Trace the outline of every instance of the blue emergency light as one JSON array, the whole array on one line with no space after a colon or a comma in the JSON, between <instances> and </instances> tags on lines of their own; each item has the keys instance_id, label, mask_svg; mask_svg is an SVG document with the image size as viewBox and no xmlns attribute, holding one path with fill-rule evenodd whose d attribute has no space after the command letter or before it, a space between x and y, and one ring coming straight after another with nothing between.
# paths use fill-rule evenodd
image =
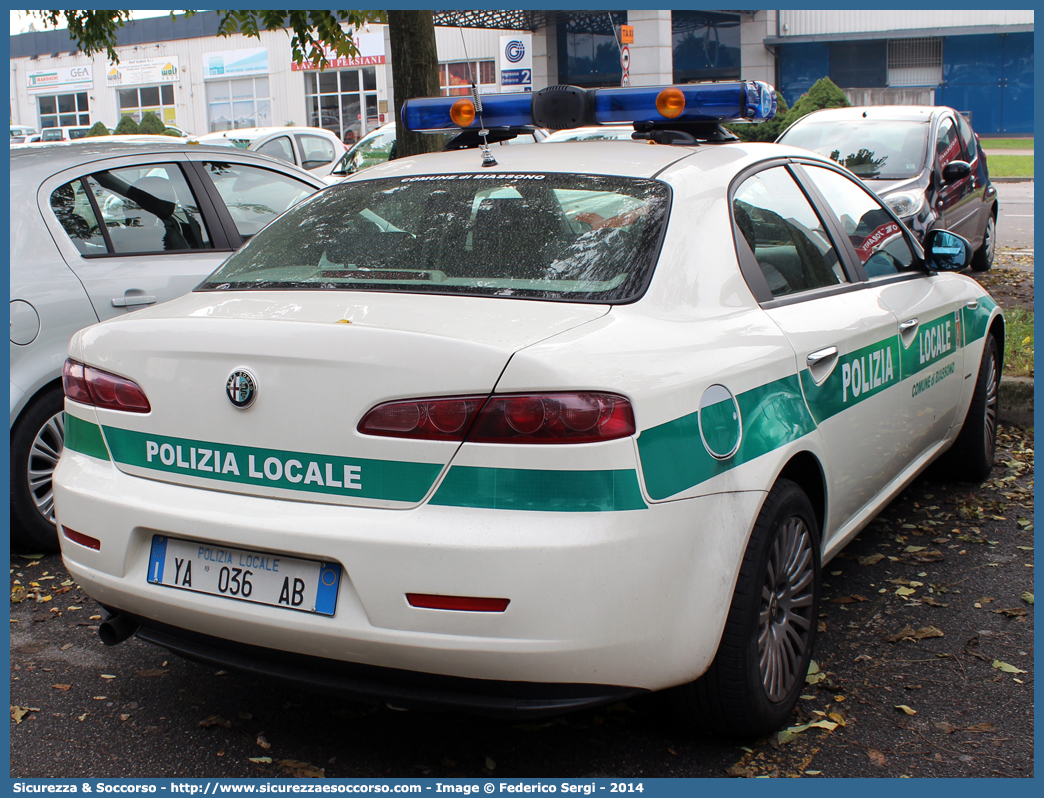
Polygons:
<instances>
[{"instance_id":1,"label":"blue emergency light","mask_svg":"<svg viewBox=\"0 0 1044 798\"><path fill-rule=\"evenodd\" d=\"M777 107L776 94L772 86L760 81L737 81L731 82L666 86L586 89L573 86L553 86L531 94L482 95L480 109L476 109L474 98L465 96L410 99L402 107L402 119L408 129L420 132L436 132L480 126L479 121L486 127L535 125L556 130L581 126L628 123L647 123L657 127L674 125L681 126L743 120L758 122L772 119Z\"/></svg>"}]
</instances>

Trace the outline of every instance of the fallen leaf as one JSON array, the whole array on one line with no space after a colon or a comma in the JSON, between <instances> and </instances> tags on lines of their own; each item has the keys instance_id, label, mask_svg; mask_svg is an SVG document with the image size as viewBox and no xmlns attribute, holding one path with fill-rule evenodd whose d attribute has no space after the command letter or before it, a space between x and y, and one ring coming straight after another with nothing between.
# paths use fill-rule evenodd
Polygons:
<instances>
[{"instance_id":1,"label":"fallen leaf","mask_svg":"<svg viewBox=\"0 0 1044 798\"><path fill-rule=\"evenodd\" d=\"M906 714L911 716L916 714L916 710L914 710L908 706L904 704L900 705L896 705L895 709L898 709L902 711Z\"/></svg>"},{"instance_id":2,"label":"fallen leaf","mask_svg":"<svg viewBox=\"0 0 1044 798\"><path fill-rule=\"evenodd\" d=\"M198 725L203 728L209 728L215 726L220 726L229 730L232 726L231 722L219 715L212 715L198 722Z\"/></svg>"},{"instance_id":3,"label":"fallen leaf","mask_svg":"<svg viewBox=\"0 0 1044 798\"><path fill-rule=\"evenodd\" d=\"M911 545L906 547L905 550L908 553L915 553L925 551L927 547L923 546L915 546Z\"/></svg>"},{"instance_id":4,"label":"fallen leaf","mask_svg":"<svg viewBox=\"0 0 1044 798\"><path fill-rule=\"evenodd\" d=\"M728 767L726 770L727 775L734 778L752 778L755 774L750 770L737 763Z\"/></svg>"},{"instance_id":5,"label":"fallen leaf","mask_svg":"<svg viewBox=\"0 0 1044 798\"><path fill-rule=\"evenodd\" d=\"M258 735L256 739L256 744L263 749L267 750L271 748L271 745L263 735Z\"/></svg>"},{"instance_id":6,"label":"fallen leaf","mask_svg":"<svg viewBox=\"0 0 1044 798\"><path fill-rule=\"evenodd\" d=\"M79 716L78 715L78 720L81 722L85 720L89 713L85 713Z\"/></svg>"},{"instance_id":7,"label":"fallen leaf","mask_svg":"<svg viewBox=\"0 0 1044 798\"><path fill-rule=\"evenodd\" d=\"M101 679L111 680L117 678L115 675L107 674L100 674Z\"/></svg>"},{"instance_id":8,"label":"fallen leaf","mask_svg":"<svg viewBox=\"0 0 1044 798\"><path fill-rule=\"evenodd\" d=\"M63 645L62 645L60 649L60 650L64 651L69 649L73 647L73 643L67 643Z\"/></svg>"},{"instance_id":9,"label":"fallen leaf","mask_svg":"<svg viewBox=\"0 0 1044 798\"><path fill-rule=\"evenodd\" d=\"M121 721L127 721L132 716L129 714L122 714L119 716Z\"/></svg>"},{"instance_id":10,"label":"fallen leaf","mask_svg":"<svg viewBox=\"0 0 1044 798\"><path fill-rule=\"evenodd\" d=\"M1024 592L1021 597L1025 601L1030 604L1034 604L1034 594L1029 592Z\"/></svg>"},{"instance_id":11,"label":"fallen leaf","mask_svg":"<svg viewBox=\"0 0 1044 798\"><path fill-rule=\"evenodd\" d=\"M279 760L277 764L292 776L299 778L325 778L325 772L321 769L313 766L307 763L295 760Z\"/></svg>"},{"instance_id":12,"label":"fallen leaf","mask_svg":"<svg viewBox=\"0 0 1044 798\"><path fill-rule=\"evenodd\" d=\"M831 603L846 604L866 602L868 598L858 595L852 595L848 596L844 596L831 599Z\"/></svg>"},{"instance_id":13,"label":"fallen leaf","mask_svg":"<svg viewBox=\"0 0 1044 798\"><path fill-rule=\"evenodd\" d=\"M10 705L12 719L16 722L16 725L21 723L23 718L34 709L27 707L23 707L15 705Z\"/></svg>"},{"instance_id":14,"label":"fallen leaf","mask_svg":"<svg viewBox=\"0 0 1044 798\"><path fill-rule=\"evenodd\" d=\"M248 761L259 764L269 764L273 761L271 757L264 756L262 757L254 757L248 758Z\"/></svg>"},{"instance_id":15,"label":"fallen leaf","mask_svg":"<svg viewBox=\"0 0 1044 798\"><path fill-rule=\"evenodd\" d=\"M54 684L50 687L62 691L67 691L71 689L71 685L67 684Z\"/></svg>"},{"instance_id":16,"label":"fallen leaf","mask_svg":"<svg viewBox=\"0 0 1044 798\"><path fill-rule=\"evenodd\" d=\"M790 730L784 730L777 733L777 744L784 745L790 742L796 738L797 734Z\"/></svg>"},{"instance_id":17,"label":"fallen leaf","mask_svg":"<svg viewBox=\"0 0 1044 798\"><path fill-rule=\"evenodd\" d=\"M1018 668L1008 663L997 660L992 661L992 667L1007 673L1020 674L1027 672Z\"/></svg>"},{"instance_id":18,"label":"fallen leaf","mask_svg":"<svg viewBox=\"0 0 1044 798\"><path fill-rule=\"evenodd\" d=\"M1003 614L1010 618L1024 616L1028 615L1028 611L1020 607L1014 607L1016 608L998 609L992 611L997 614Z\"/></svg>"},{"instance_id":19,"label":"fallen leaf","mask_svg":"<svg viewBox=\"0 0 1044 798\"><path fill-rule=\"evenodd\" d=\"M827 716L839 725L843 727L847 724L844 719L838 712L832 712Z\"/></svg>"},{"instance_id":20,"label":"fallen leaf","mask_svg":"<svg viewBox=\"0 0 1044 798\"><path fill-rule=\"evenodd\" d=\"M885 767L886 761L884 754L877 750L873 749L868 749L867 754L873 764L879 767Z\"/></svg>"},{"instance_id":21,"label":"fallen leaf","mask_svg":"<svg viewBox=\"0 0 1044 798\"><path fill-rule=\"evenodd\" d=\"M945 721L944 721L934 723L934 727L946 734L951 734L959 728Z\"/></svg>"},{"instance_id":22,"label":"fallen leaf","mask_svg":"<svg viewBox=\"0 0 1044 798\"><path fill-rule=\"evenodd\" d=\"M822 771L816 770L806 770L804 771L805 775L819 775L823 772Z\"/></svg>"},{"instance_id":23,"label":"fallen leaf","mask_svg":"<svg viewBox=\"0 0 1044 798\"><path fill-rule=\"evenodd\" d=\"M984 722L965 727L963 730L967 732L976 733L984 733L993 731L995 728L995 724L991 722Z\"/></svg>"},{"instance_id":24,"label":"fallen leaf","mask_svg":"<svg viewBox=\"0 0 1044 798\"><path fill-rule=\"evenodd\" d=\"M898 595L903 596L907 596L916 593L916 589L911 587L898 587L895 592Z\"/></svg>"},{"instance_id":25,"label":"fallen leaf","mask_svg":"<svg viewBox=\"0 0 1044 798\"><path fill-rule=\"evenodd\" d=\"M821 720L809 724L809 727L820 728L832 731L837 728L839 723L827 720Z\"/></svg>"},{"instance_id":26,"label":"fallen leaf","mask_svg":"<svg viewBox=\"0 0 1044 798\"><path fill-rule=\"evenodd\" d=\"M486 757L485 764L485 768L491 771L496 768L496 763L490 757Z\"/></svg>"},{"instance_id":27,"label":"fallen leaf","mask_svg":"<svg viewBox=\"0 0 1044 798\"><path fill-rule=\"evenodd\" d=\"M899 632L888 638L888 641L893 643L898 642L904 639L910 639L914 638L915 633L913 629L910 625L905 625Z\"/></svg>"},{"instance_id":28,"label":"fallen leaf","mask_svg":"<svg viewBox=\"0 0 1044 798\"><path fill-rule=\"evenodd\" d=\"M860 565L866 566L875 564L883 559L884 559L884 554L876 553L865 557L860 557L858 561Z\"/></svg>"},{"instance_id":29,"label":"fallen leaf","mask_svg":"<svg viewBox=\"0 0 1044 798\"><path fill-rule=\"evenodd\" d=\"M925 639L945 636L943 631L933 626L928 626L918 629L913 636L917 639Z\"/></svg>"}]
</instances>

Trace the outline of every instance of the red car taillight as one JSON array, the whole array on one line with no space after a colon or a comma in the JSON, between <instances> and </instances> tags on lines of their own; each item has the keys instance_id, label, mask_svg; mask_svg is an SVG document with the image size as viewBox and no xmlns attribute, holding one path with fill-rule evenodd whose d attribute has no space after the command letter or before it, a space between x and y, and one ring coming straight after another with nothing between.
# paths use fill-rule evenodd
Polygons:
<instances>
[{"instance_id":1,"label":"red car taillight","mask_svg":"<svg viewBox=\"0 0 1044 798\"><path fill-rule=\"evenodd\" d=\"M489 398L472 396L441 399L424 399L385 403L370 410L359 424L358 431L365 434L428 440L467 441L485 443L583 443L609 440L634 435L635 427L632 408L628 400L619 395L584 392L493 396Z\"/></svg>"},{"instance_id":2,"label":"red car taillight","mask_svg":"<svg viewBox=\"0 0 1044 798\"><path fill-rule=\"evenodd\" d=\"M140 413L147 413L151 411L151 406L142 389L134 381L67 359L63 369L63 387L66 396L74 401L103 408Z\"/></svg>"},{"instance_id":3,"label":"red car taillight","mask_svg":"<svg viewBox=\"0 0 1044 798\"><path fill-rule=\"evenodd\" d=\"M390 402L376 406L365 415L358 426L358 432L374 435L431 440L459 441L463 439L478 410L486 400L485 396L461 397Z\"/></svg>"},{"instance_id":4,"label":"red car taillight","mask_svg":"<svg viewBox=\"0 0 1044 798\"><path fill-rule=\"evenodd\" d=\"M630 436L636 431L631 405L625 397L611 394L584 392L493 396L484 406L467 437L468 442L487 443L537 443L541 444L598 442Z\"/></svg>"}]
</instances>

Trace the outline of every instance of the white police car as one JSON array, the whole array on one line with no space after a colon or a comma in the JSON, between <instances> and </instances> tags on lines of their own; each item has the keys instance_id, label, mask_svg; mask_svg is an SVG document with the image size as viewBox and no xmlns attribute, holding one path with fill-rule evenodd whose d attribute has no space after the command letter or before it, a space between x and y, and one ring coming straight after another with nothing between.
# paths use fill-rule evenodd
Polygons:
<instances>
[{"instance_id":1,"label":"white police car","mask_svg":"<svg viewBox=\"0 0 1044 798\"><path fill-rule=\"evenodd\" d=\"M553 127L638 120L640 140L461 151L391 161L314 195L259 232L191 295L83 330L72 339L66 371L66 448L54 478L64 557L73 577L113 614L100 629L109 644L133 634L196 659L276 674L329 691L406 706L439 704L486 712L550 713L672 687L684 713L741 734L760 734L784 722L797 700L812 653L821 567L931 461L946 453L962 478L982 479L993 464L1004 321L993 300L959 270L971 255L967 241L941 230L929 233L924 250L879 200L836 164L804 150L728 141L719 120L770 116L775 93L762 83L646 89L549 89L531 96L486 97L479 115L468 97L410 101L403 116L414 129L534 124Z\"/></svg>"}]
</instances>

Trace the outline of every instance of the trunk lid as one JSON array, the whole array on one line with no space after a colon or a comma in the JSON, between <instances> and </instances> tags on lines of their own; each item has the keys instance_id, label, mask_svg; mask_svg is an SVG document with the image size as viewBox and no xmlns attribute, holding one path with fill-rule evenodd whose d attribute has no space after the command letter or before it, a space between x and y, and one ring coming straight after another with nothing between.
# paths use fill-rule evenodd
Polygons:
<instances>
[{"instance_id":1,"label":"trunk lid","mask_svg":"<svg viewBox=\"0 0 1044 798\"><path fill-rule=\"evenodd\" d=\"M139 383L150 401L151 413L139 414L97 409L105 439L117 467L128 473L164 481L249 494L353 505L401 507L420 503L460 444L455 442L417 441L358 434L359 419L377 403L402 399L491 393L513 352L606 314L608 306L486 298L318 292L200 292L84 330L73 343L72 357ZM226 383L236 370L248 371L257 385L251 406L237 409L226 394Z\"/></svg>"}]
</instances>

